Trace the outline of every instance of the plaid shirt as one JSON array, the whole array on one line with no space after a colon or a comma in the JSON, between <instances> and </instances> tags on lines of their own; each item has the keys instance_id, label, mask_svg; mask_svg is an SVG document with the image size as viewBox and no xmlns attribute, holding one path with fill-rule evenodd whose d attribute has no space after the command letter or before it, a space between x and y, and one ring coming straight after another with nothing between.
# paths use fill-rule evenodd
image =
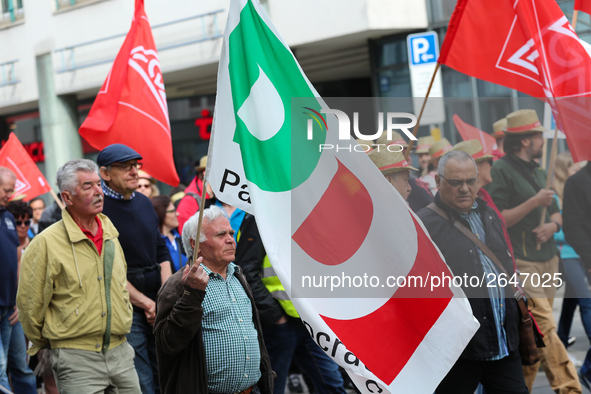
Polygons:
<instances>
[{"instance_id":1,"label":"plaid shirt","mask_svg":"<svg viewBox=\"0 0 591 394\"><path fill-rule=\"evenodd\" d=\"M484 270L489 295L494 316L500 351L498 355L485 359L488 360L498 360L508 356L508 350L506 333L504 327L505 317L506 319L505 292L503 287L498 286L497 280L499 273L494 263L477 247L482 266ZM475 201L473 207L468 213L458 212L462 218L466 220L470 225L472 232L484 243L486 243L485 231L478 208L478 205Z\"/></svg>"},{"instance_id":2,"label":"plaid shirt","mask_svg":"<svg viewBox=\"0 0 591 394\"><path fill-rule=\"evenodd\" d=\"M236 393L246 389L257 383L261 376L260 368L261 358L257 332L253 322L252 304L240 282L234 275L237 266L230 262L227 271L226 280L202 264L203 269L209 276L209 280L206 290L206 294L202 305L204 310L202 325L207 367L209 392L220 394Z\"/></svg>"},{"instance_id":3,"label":"plaid shirt","mask_svg":"<svg viewBox=\"0 0 591 394\"><path fill-rule=\"evenodd\" d=\"M103 181L101 181L103 191L104 195L108 196L115 199L123 200L124 196L120 193L117 192L112 189ZM134 198L135 194L135 192L134 191L131 195L130 199Z\"/></svg>"}]
</instances>

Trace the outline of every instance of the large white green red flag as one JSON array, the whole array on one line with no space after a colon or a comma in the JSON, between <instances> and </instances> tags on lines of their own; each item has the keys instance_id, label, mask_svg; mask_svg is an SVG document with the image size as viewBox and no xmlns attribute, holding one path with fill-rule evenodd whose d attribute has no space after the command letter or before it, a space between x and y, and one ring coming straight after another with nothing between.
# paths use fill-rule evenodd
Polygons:
<instances>
[{"instance_id":1,"label":"large white green red flag","mask_svg":"<svg viewBox=\"0 0 591 394\"><path fill-rule=\"evenodd\" d=\"M261 236L274 270L286 289L310 334L322 349L346 370L358 388L365 393L432 393L458 358L479 326L462 291L431 279L452 275L420 221L353 140L339 138L339 122L314 89L261 5L255 0L231 0L218 75L218 87L206 177L218 198L255 215ZM415 285L401 283L412 276Z\"/></svg>"}]
</instances>

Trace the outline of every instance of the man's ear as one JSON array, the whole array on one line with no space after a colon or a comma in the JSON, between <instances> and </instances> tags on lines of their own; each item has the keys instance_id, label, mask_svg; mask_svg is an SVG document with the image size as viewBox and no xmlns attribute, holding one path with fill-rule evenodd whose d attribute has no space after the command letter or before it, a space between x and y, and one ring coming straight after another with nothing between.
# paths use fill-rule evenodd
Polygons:
<instances>
[{"instance_id":1,"label":"man's ear","mask_svg":"<svg viewBox=\"0 0 591 394\"><path fill-rule=\"evenodd\" d=\"M73 204L72 194L68 191L64 191L60 193L62 200L66 206L72 206Z\"/></svg>"},{"instance_id":2,"label":"man's ear","mask_svg":"<svg viewBox=\"0 0 591 394\"><path fill-rule=\"evenodd\" d=\"M111 180L111 178L109 172L105 166L101 166L99 171L102 179L107 182Z\"/></svg>"},{"instance_id":3,"label":"man's ear","mask_svg":"<svg viewBox=\"0 0 591 394\"><path fill-rule=\"evenodd\" d=\"M437 188L438 189L442 188L441 187L441 178L437 173L435 176L435 180Z\"/></svg>"},{"instance_id":4,"label":"man's ear","mask_svg":"<svg viewBox=\"0 0 591 394\"><path fill-rule=\"evenodd\" d=\"M194 239L190 239L190 244L194 251L195 247L195 241Z\"/></svg>"}]
</instances>

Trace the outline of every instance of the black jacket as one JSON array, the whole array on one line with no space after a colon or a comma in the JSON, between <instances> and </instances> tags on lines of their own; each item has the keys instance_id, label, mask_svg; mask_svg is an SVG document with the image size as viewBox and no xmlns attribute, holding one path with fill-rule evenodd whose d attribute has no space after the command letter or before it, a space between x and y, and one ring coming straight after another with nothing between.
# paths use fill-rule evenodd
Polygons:
<instances>
[{"instance_id":1,"label":"black jacket","mask_svg":"<svg viewBox=\"0 0 591 394\"><path fill-rule=\"evenodd\" d=\"M575 252L580 256L587 269L591 269L591 161L586 166L567 180L564 188L563 209L562 213L563 217L563 229L567 243L574 248Z\"/></svg>"},{"instance_id":2,"label":"black jacket","mask_svg":"<svg viewBox=\"0 0 591 394\"><path fill-rule=\"evenodd\" d=\"M444 256L447 264L455 276L475 276L481 280L484 272L476 245L456 228L451 223L429 208L424 208L416 214L421 218L431 237ZM480 322L480 327L462 354L460 358L475 359L483 359L492 357L499 353L498 340L492 307L486 286L487 280L485 279L482 287L466 287L464 282L462 288L469 300L474 317ZM486 244L498 258L509 275L513 274L512 258L508 250L500 220L494 210L488 206L483 200L477 199L478 206L486 234ZM517 303L512 293L511 287L507 286L505 290L506 319L504 326L506 332L508 348L510 352L517 349L519 341L518 324L520 316ZM459 214L445 205L441 200L438 193L435 197L435 203L451 217L455 218L470 230L470 224L461 218Z\"/></svg>"},{"instance_id":3,"label":"black jacket","mask_svg":"<svg viewBox=\"0 0 591 394\"><path fill-rule=\"evenodd\" d=\"M240 237L237 246L235 258L235 264L239 265L244 271L244 275L252 291L255 303L259 313L261 323L268 326L274 324L284 316L285 312L277 300L273 298L262 281L263 269L263 260L266 254L256 223L254 216L247 213L240 228Z\"/></svg>"},{"instance_id":4,"label":"black jacket","mask_svg":"<svg viewBox=\"0 0 591 394\"><path fill-rule=\"evenodd\" d=\"M181 282L183 270L179 270L169 278L158 293L156 304L156 317L154 327L159 374L160 387L162 394L208 394L208 381L206 360L201 323L203 315L203 309L202 305L206 292L201 290L185 287ZM252 304L254 325L258 333L258 339L261 358L261 377L258 384L261 394L273 394L273 373L269 357L264 344L262 329L251 291L239 267L234 274L243 286Z\"/></svg>"}]
</instances>

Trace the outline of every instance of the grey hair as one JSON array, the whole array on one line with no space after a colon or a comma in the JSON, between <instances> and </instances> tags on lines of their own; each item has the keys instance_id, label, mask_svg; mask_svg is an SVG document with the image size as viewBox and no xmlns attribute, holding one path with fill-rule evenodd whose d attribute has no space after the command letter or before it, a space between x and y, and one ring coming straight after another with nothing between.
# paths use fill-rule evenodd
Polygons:
<instances>
[{"instance_id":1,"label":"grey hair","mask_svg":"<svg viewBox=\"0 0 591 394\"><path fill-rule=\"evenodd\" d=\"M65 163L57 172L57 184L60 192L68 191L73 194L76 186L79 182L77 173L80 172L94 173L98 174L98 167L96 163L90 160L84 159L74 159Z\"/></svg>"},{"instance_id":2,"label":"grey hair","mask_svg":"<svg viewBox=\"0 0 591 394\"><path fill-rule=\"evenodd\" d=\"M475 161L470 155L463 151L456 150L454 151L450 151L443 155L438 164L437 174L441 177L445 177L445 167L449 159L453 159L462 162L470 161L473 163L478 175L478 168Z\"/></svg>"},{"instance_id":3,"label":"grey hair","mask_svg":"<svg viewBox=\"0 0 591 394\"><path fill-rule=\"evenodd\" d=\"M5 177L11 177L12 179L16 179L16 176L13 171L6 167L4 167L0 166L0 184L1 186L4 182Z\"/></svg>"},{"instance_id":4,"label":"grey hair","mask_svg":"<svg viewBox=\"0 0 591 394\"><path fill-rule=\"evenodd\" d=\"M199 211L185 222L182 233L182 242L187 256L192 256L194 252L194 248L191 246L190 239L195 240L198 224ZM227 216L223 210L215 205L213 205L203 211L203 224L209 223L221 217L226 217ZM201 243L207 240L202 228L199 241Z\"/></svg>"}]
</instances>

